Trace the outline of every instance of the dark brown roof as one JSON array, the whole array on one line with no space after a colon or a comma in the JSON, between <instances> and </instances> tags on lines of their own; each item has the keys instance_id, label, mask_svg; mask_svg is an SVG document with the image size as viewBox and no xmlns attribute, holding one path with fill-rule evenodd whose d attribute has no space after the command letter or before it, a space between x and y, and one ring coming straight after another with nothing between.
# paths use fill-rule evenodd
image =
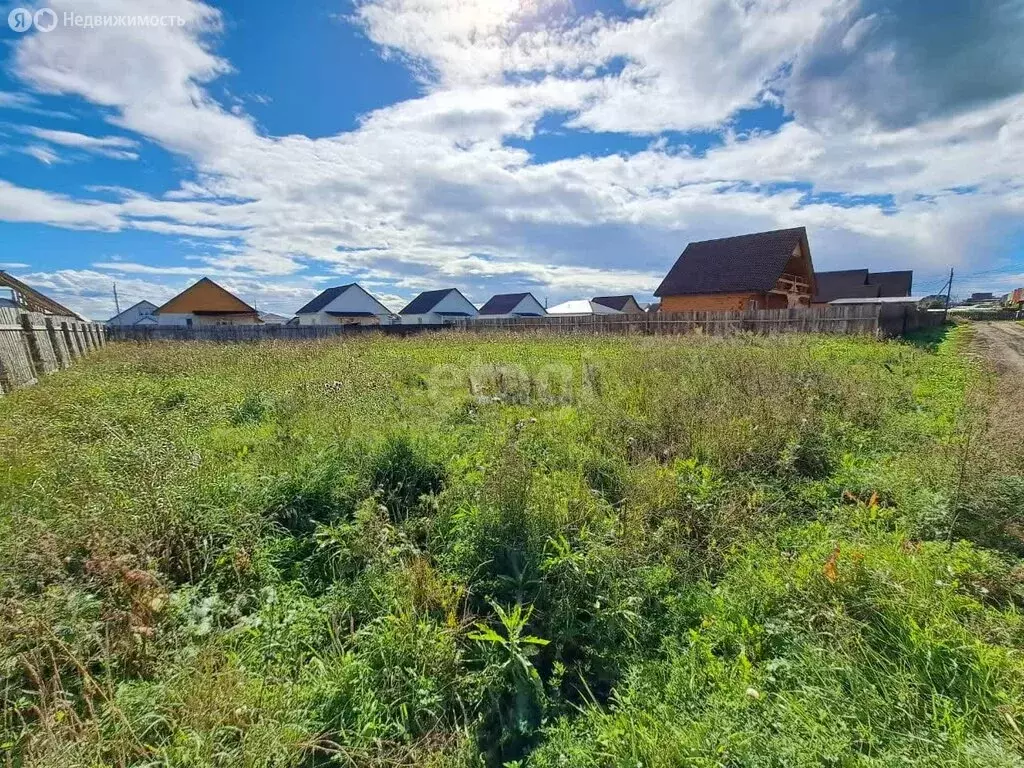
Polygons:
<instances>
[{"instance_id":1,"label":"dark brown roof","mask_svg":"<svg viewBox=\"0 0 1024 768\"><path fill-rule=\"evenodd\" d=\"M866 269L855 269L816 273L816 289L813 301L817 303L826 303L837 299L852 298L906 297L911 296L912 282L912 271L870 272Z\"/></svg>"},{"instance_id":2,"label":"dark brown roof","mask_svg":"<svg viewBox=\"0 0 1024 768\"><path fill-rule=\"evenodd\" d=\"M620 311L623 310L630 300L636 300L632 295L623 295L619 296L613 296L593 297L592 302Z\"/></svg>"},{"instance_id":3,"label":"dark brown roof","mask_svg":"<svg viewBox=\"0 0 1024 768\"><path fill-rule=\"evenodd\" d=\"M480 308L479 314L484 315L488 315L509 314L523 299L532 295L528 293L499 294L492 297Z\"/></svg>"},{"instance_id":4,"label":"dark brown roof","mask_svg":"<svg viewBox=\"0 0 1024 768\"><path fill-rule=\"evenodd\" d=\"M399 312L400 315L419 314L424 314L428 313L443 299L450 293L456 289L442 289L423 292L416 297Z\"/></svg>"},{"instance_id":5,"label":"dark brown roof","mask_svg":"<svg viewBox=\"0 0 1024 768\"><path fill-rule=\"evenodd\" d=\"M326 289L296 312L296 314L306 314L319 312L332 301L355 284L351 283Z\"/></svg>"},{"instance_id":6,"label":"dark brown roof","mask_svg":"<svg viewBox=\"0 0 1024 768\"><path fill-rule=\"evenodd\" d=\"M825 303L842 298L876 298L879 294L877 286L868 285L868 277L869 273L867 269L855 269L824 272L816 272L815 277L816 291L813 299L814 303Z\"/></svg>"},{"instance_id":7,"label":"dark brown roof","mask_svg":"<svg viewBox=\"0 0 1024 768\"><path fill-rule=\"evenodd\" d=\"M457 293L467 304L471 304L461 292L455 288L428 291L421 293L399 312L400 315L421 314L431 313L438 304L451 293ZM467 316L471 314L467 312L438 312L435 314L450 316Z\"/></svg>"},{"instance_id":8,"label":"dark brown roof","mask_svg":"<svg viewBox=\"0 0 1024 768\"><path fill-rule=\"evenodd\" d=\"M655 292L654 296L684 295L754 291L769 291L776 285L797 245L803 244L805 252L809 256L805 227L794 228L691 243L686 248Z\"/></svg>"},{"instance_id":9,"label":"dark brown roof","mask_svg":"<svg viewBox=\"0 0 1024 768\"><path fill-rule=\"evenodd\" d=\"M880 287L879 297L910 297L912 290L912 271L889 271L887 272L871 272L868 277L868 284Z\"/></svg>"}]
</instances>

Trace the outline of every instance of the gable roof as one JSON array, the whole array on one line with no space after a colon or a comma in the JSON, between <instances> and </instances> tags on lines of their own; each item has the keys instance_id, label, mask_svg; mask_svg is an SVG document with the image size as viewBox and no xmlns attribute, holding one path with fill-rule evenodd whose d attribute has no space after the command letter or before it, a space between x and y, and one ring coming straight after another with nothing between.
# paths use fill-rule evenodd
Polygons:
<instances>
[{"instance_id":1,"label":"gable roof","mask_svg":"<svg viewBox=\"0 0 1024 768\"><path fill-rule=\"evenodd\" d=\"M484 315L490 315L507 314L513 311L518 304L526 298L529 297L537 301L530 292L525 293L499 294L492 297L479 309L479 314Z\"/></svg>"},{"instance_id":2,"label":"gable roof","mask_svg":"<svg viewBox=\"0 0 1024 768\"><path fill-rule=\"evenodd\" d=\"M316 313L321 311L332 302L351 288L356 288L380 307L384 314L391 315L391 311L372 295L356 282L340 286L328 288L323 291L317 296L297 311L295 315ZM360 312L356 311L350 312L345 311L336 313L340 316L367 316L375 314L370 312Z\"/></svg>"},{"instance_id":3,"label":"gable roof","mask_svg":"<svg viewBox=\"0 0 1024 768\"><path fill-rule=\"evenodd\" d=\"M257 314L255 309L210 279L204 277L155 310L156 314L173 313L224 314Z\"/></svg>"},{"instance_id":4,"label":"gable roof","mask_svg":"<svg viewBox=\"0 0 1024 768\"><path fill-rule=\"evenodd\" d=\"M910 297L912 290L912 271L888 271L886 272L870 272L868 278L868 284L879 287L879 297Z\"/></svg>"},{"instance_id":5,"label":"gable roof","mask_svg":"<svg viewBox=\"0 0 1024 768\"><path fill-rule=\"evenodd\" d=\"M621 296L611 296L595 297L591 300L595 303L620 311L624 309L631 299L635 302L635 298L631 295L623 295Z\"/></svg>"},{"instance_id":6,"label":"gable roof","mask_svg":"<svg viewBox=\"0 0 1024 768\"><path fill-rule=\"evenodd\" d=\"M750 291L769 291L776 285L796 247L802 245L806 258L811 259L805 227L799 227L698 242L691 242L677 260L654 294L658 297L673 295L685 295Z\"/></svg>"},{"instance_id":7,"label":"gable roof","mask_svg":"<svg viewBox=\"0 0 1024 768\"><path fill-rule=\"evenodd\" d=\"M826 303L841 299L865 299L869 298L910 297L912 288L912 271L871 272L866 269L855 269L816 273L816 289L813 301L817 303Z\"/></svg>"},{"instance_id":8,"label":"gable roof","mask_svg":"<svg viewBox=\"0 0 1024 768\"><path fill-rule=\"evenodd\" d=\"M817 303L827 303L842 298L871 298L879 296L878 287L868 284L868 269L854 269L823 272L817 272L815 276L816 289L813 301Z\"/></svg>"},{"instance_id":9,"label":"gable roof","mask_svg":"<svg viewBox=\"0 0 1024 768\"><path fill-rule=\"evenodd\" d=\"M450 294L455 293L462 297L466 302L471 304L459 290L455 288L449 288L422 292L416 297L404 308L398 313L402 315L425 314L430 312L445 298ZM461 315L469 313L438 313L445 314Z\"/></svg>"},{"instance_id":10,"label":"gable roof","mask_svg":"<svg viewBox=\"0 0 1024 768\"><path fill-rule=\"evenodd\" d=\"M108 324L113 322L135 309L141 307L148 308L151 312L156 310L157 306L147 300L142 300L132 305L106 321Z\"/></svg>"},{"instance_id":11,"label":"gable roof","mask_svg":"<svg viewBox=\"0 0 1024 768\"><path fill-rule=\"evenodd\" d=\"M296 314L302 314L315 313L320 311L332 301L354 285L354 283L328 288L323 291L296 312Z\"/></svg>"},{"instance_id":12,"label":"gable roof","mask_svg":"<svg viewBox=\"0 0 1024 768\"><path fill-rule=\"evenodd\" d=\"M76 318L81 321L85 319L66 307L22 282L6 271L0 270L0 287L10 288L14 296L13 306L23 307L29 311Z\"/></svg>"}]
</instances>

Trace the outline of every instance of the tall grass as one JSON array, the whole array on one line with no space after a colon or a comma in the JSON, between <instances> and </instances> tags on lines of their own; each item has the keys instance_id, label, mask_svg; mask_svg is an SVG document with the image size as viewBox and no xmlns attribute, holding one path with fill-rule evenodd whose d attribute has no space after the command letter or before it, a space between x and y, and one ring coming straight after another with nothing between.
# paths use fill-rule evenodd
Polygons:
<instances>
[{"instance_id":1,"label":"tall grass","mask_svg":"<svg viewBox=\"0 0 1024 768\"><path fill-rule=\"evenodd\" d=\"M539 766L802 765L1021 765L1024 572L1014 526L1024 463L997 441L988 421L998 390L962 352L966 331L921 346L842 338L667 339L451 336L228 346L197 344L117 345L0 403L0 642L2 646L0 748L11 765Z\"/></svg>"}]
</instances>

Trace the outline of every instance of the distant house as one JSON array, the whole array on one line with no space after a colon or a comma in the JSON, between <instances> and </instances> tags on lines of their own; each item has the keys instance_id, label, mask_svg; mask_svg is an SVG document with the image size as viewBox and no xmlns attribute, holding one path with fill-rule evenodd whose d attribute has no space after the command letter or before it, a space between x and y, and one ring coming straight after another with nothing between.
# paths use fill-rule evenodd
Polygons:
<instances>
[{"instance_id":1,"label":"distant house","mask_svg":"<svg viewBox=\"0 0 1024 768\"><path fill-rule=\"evenodd\" d=\"M152 312L159 325L195 326L260 324L257 311L221 286L209 279L204 277Z\"/></svg>"},{"instance_id":2,"label":"distant house","mask_svg":"<svg viewBox=\"0 0 1024 768\"><path fill-rule=\"evenodd\" d=\"M299 325L388 325L398 321L395 315L379 301L359 285L354 283L326 289L296 312Z\"/></svg>"},{"instance_id":3,"label":"distant house","mask_svg":"<svg viewBox=\"0 0 1024 768\"><path fill-rule=\"evenodd\" d=\"M443 324L478 316L478 310L457 288L428 291L421 293L399 312L402 324Z\"/></svg>"},{"instance_id":4,"label":"distant house","mask_svg":"<svg viewBox=\"0 0 1024 768\"><path fill-rule=\"evenodd\" d=\"M912 293L913 277L913 271L901 271L869 272L868 279L868 285L875 285L879 287L879 296L883 298L903 298L910 297Z\"/></svg>"},{"instance_id":5,"label":"distant house","mask_svg":"<svg viewBox=\"0 0 1024 768\"><path fill-rule=\"evenodd\" d=\"M661 312L690 311L734 311L748 309L770 309L809 306L814 289L814 271L805 228L801 227L690 243L675 263L654 294L661 299Z\"/></svg>"},{"instance_id":6,"label":"distant house","mask_svg":"<svg viewBox=\"0 0 1024 768\"><path fill-rule=\"evenodd\" d=\"M591 301L596 303L626 314L641 314L645 311L632 295L622 295L620 296L610 296L594 297Z\"/></svg>"},{"instance_id":7,"label":"distant house","mask_svg":"<svg viewBox=\"0 0 1024 768\"><path fill-rule=\"evenodd\" d=\"M154 314L158 308L151 302L144 300L133 305L106 321L106 326L156 326L158 322Z\"/></svg>"},{"instance_id":8,"label":"distant house","mask_svg":"<svg viewBox=\"0 0 1024 768\"><path fill-rule=\"evenodd\" d=\"M547 312L549 316L583 316L606 315L619 315L624 313L618 310L599 303L595 300L590 300L582 299L580 300L570 300L548 308Z\"/></svg>"},{"instance_id":9,"label":"distant house","mask_svg":"<svg viewBox=\"0 0 1024 768\"><path fill-rule=\"evenodd\" d=\"M547 314L546 310L531 293L496 294L479 309L479 317L487 318L541 317Z\"/></svg>"},{"instance_id":10,"label":"distant house","mask_svg":"<svg viewBox=\"0 0 1024 768\"><path fill-rule=\"evenodd\" d=\"M903 298L911 297L913 271L870 272L866 268L824 272L816 272L815 277L815 294L813 300L813 304L826 304L842 299Z\"/></svg>"},{"instance_id":11,"label":"distant house","mask_svg":"<svg viewBox=\"0 0 1024 768\"><path fill-rule=\"evenodd\" d=\"M290 318L277 314L269 312L258 312L259 318L262 323L268 325L284 325L288 324Z\"/></svg>"},{"instance_id":12,"label":"distant house","mask_svg":"<svg viewBox=\"0 0 1024 768\"><path fill-rule=\"evenodd\" d=\"M992 302L996 300L996 298L992 292L973 292L970 297L962 303L966 305L972 305Z\"/></svg>"}]
</instances>

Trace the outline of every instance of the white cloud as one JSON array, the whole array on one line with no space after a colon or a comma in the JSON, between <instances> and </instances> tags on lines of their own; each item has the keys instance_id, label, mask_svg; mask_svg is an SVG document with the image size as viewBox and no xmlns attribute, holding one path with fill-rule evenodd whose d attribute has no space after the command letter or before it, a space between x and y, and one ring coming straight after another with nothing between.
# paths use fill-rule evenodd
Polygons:
<instances>
[{"instance_id":1,"label":"white cloud","mask_svg":"<svg viewBox=\"0 0 1024 768\"><path fill-rule=\"evenodd\" d=\"M66 228L117 231L123 227L115 206L96 202L80 202L63 195L54 194L40 190L22 188L0 180L0 220L11 222L44 223Z\"/></svg>"},{"instance_id":2,"label":"white cloud","mask_svg":"<svg viewBox=\"0 0 1024 768\"><path fill-rule=\"evenodd\" d=\"M50 148L44 145L30 145L25 147L21 148L21 152L34 158L47 165L51 165L55 163L60 162L61 158Z\"/></svg>"},{"instance_id":3,"label":"white cloud","mask_svg":"<svg viewBox=\"0 0 1024 768\"><path fill-rule=\"evenodd\" d=\"M74 132L33 127L25 128L27 133L39 139L62 146L98 154L117 159L138 159L138 154L132 150L138 149L139 142L125 137L114 136L96 137Z\"/></svg>"},{"instance_id":4,"label":"white cloud","mask_svg":"<svg viewBox=\"0 0 1024 768\"><path fill-rule=\"evenodd\" d=\"M1024 90L905 123L856 120L841 129L811 116L808 83L831 83L840 109L853 103L842 78L815 79L812 66L827 41L848 54L885 49L883 16L865 0L664 0L636 3L630 18L579 17L563 2L508 3L491 0L379 0L359 3L355 15L372 40L418 66L424 94L363 116L356 130L324 138L261 136L244 113L235 114L213 101L205 86L231 68L213 49L223 24L219 10L188 0L82 0L75 12L181 14L187 27L63 29L19 40L13 67L22 80L45 92L77 95L110 111L112 124L190 159L196 170L161 198L115 189L116 202L62 196L0 183L0 219L115 231L132 228L195 240L192 267L154 267L132 262L98 262L97 268L167 278L222 274L254 293L285 285L280 301L329 274L363 281L400 300L423 289L452 283L480 302L491 292L521 286L555 299L612 291L650 291L688 240L806 223L818 266L910 266L928 273L952 263L971 267L1000 258L1006 237L1024 212ZM721 130L725 141L703 154L675 150L665 136L638 153L540 162L506 140L533 138L542 117L568 113L570 128L640 133L704 126ZM796 111L796 119L774 132L738 136L729 127L737 109L767 100ZM132 153L136 139L50 131L39 137L68 148L93 142L133 142L94 148ZM813 98L829 100L824 85Z\"/></svg>"}]
</instances>

